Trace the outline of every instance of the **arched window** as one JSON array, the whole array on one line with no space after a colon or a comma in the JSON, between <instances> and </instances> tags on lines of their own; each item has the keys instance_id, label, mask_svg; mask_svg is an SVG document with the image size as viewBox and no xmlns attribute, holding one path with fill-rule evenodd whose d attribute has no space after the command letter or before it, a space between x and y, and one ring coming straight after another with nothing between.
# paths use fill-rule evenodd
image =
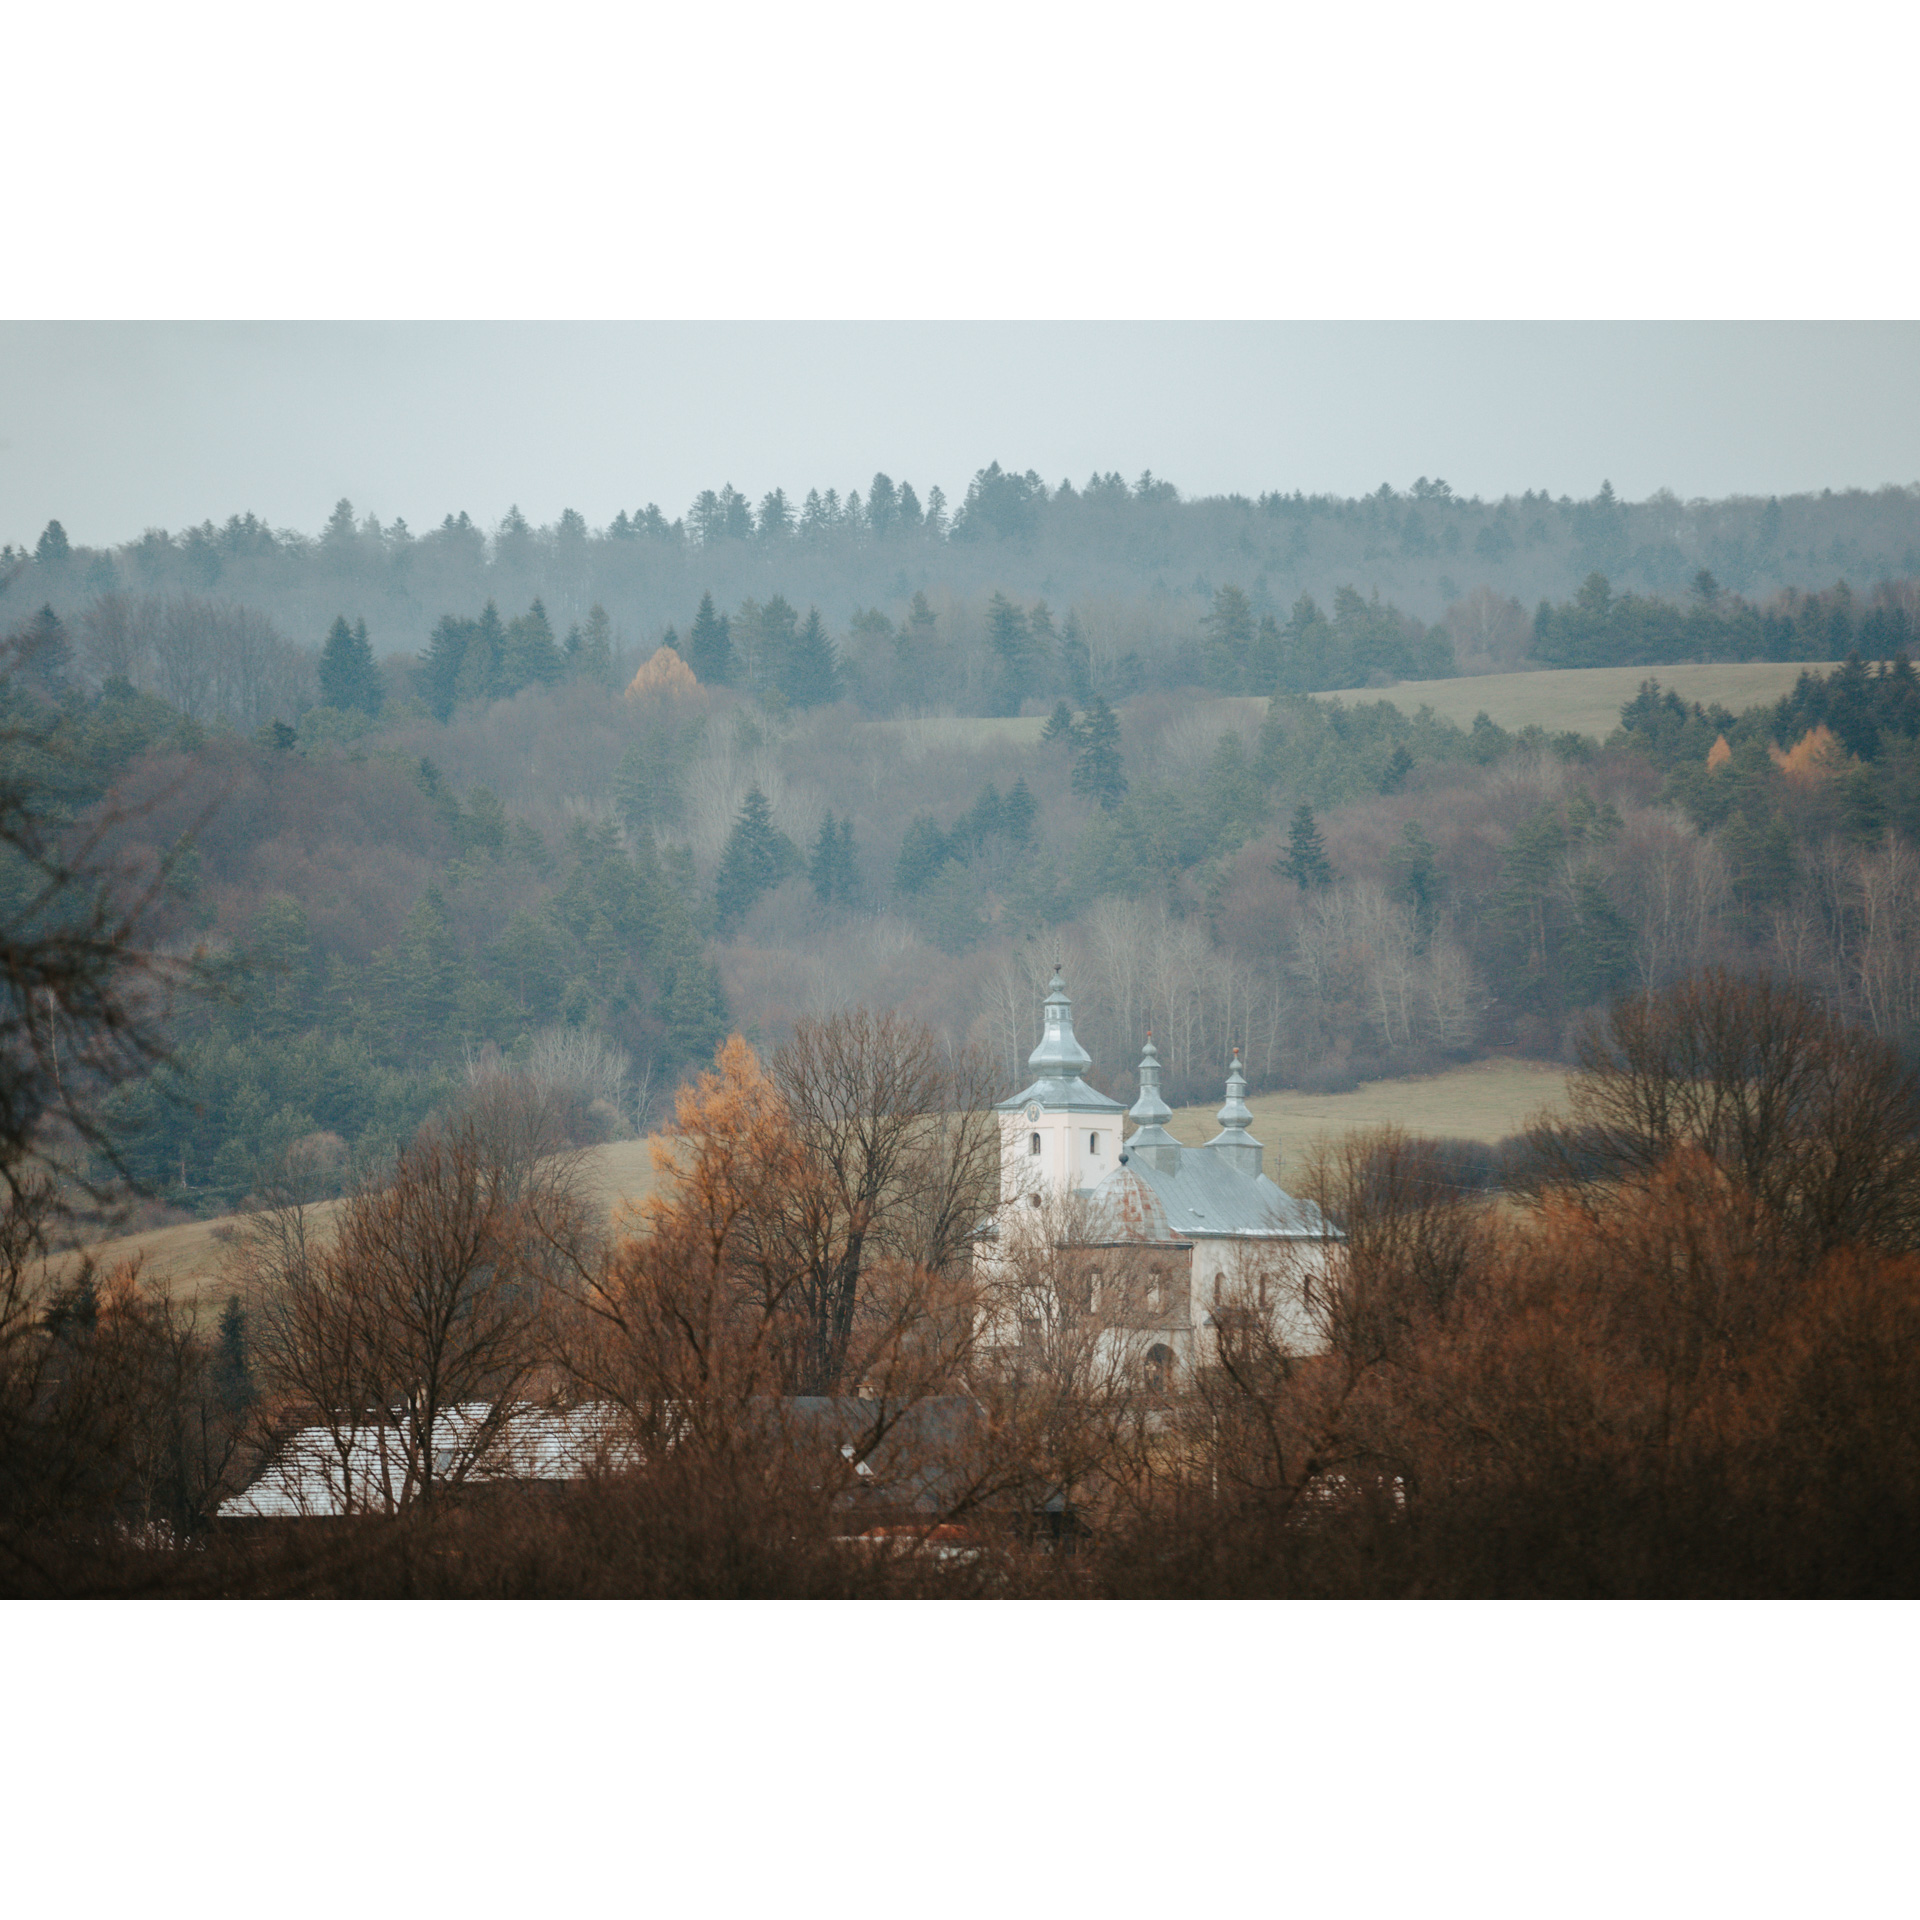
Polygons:
<instances>
[{"instance_id":1,"label":"arched window","mask_svg":"<svg viewBox=\"0 0 1920 1920\"><path fill-rule=\"evenodd\" d=\"M1147 1311L1156 1314L1163 1311L1165 1303L1164 1271L1157 1267L1151 1270L1146 1289L1146 1303Z\"/></svg>"},{"instance_id":2,"label":"arched window","mask_svg":"<svg viewBox=\"0 0 1920 1920\"><path fill-rule=\"evenodd\" d=\"M1088 1137L1088 1153L1097 1157L1100 1151L1100 1134L1096 1131L1090 1131Z\"/></svg>"},{"instance_id":3,"label":"arched window","mask_svg":"<svg viewBox=\"0 0 1920 1920\"><path fill-rule=\"evenodd\" d=\"M1170 1385L1174 1362L1174 1354L1165 1344L1155 1344L1148 1352L1145 1359L1145 1378L1148 1391L1156 1393L1165 1393Z\"/></svg>"},{"instance_id":4,"label":"arched window","mask_svg":"<svg viewBox=\"0 0 1920 1920\"><path fill-rule=\"evenodd\" d=\"M1041 1153L1041 1135L1037 1132L1030 1133L1029 1152L1030 1157L1037 1156Z\"/></svg>"},{"instance_id":5,"label":"arched window","mask_svg":"<svg viewBox=\"0 0 1920 1920\"><path fill-rule=\"evenodd\" d=\"M1087 1300L1089 1313L1097 1314L1101 1311L1102 1297L1102 1273L1098 1267L1089 1270Z\"/></svg>"}]
</instances>

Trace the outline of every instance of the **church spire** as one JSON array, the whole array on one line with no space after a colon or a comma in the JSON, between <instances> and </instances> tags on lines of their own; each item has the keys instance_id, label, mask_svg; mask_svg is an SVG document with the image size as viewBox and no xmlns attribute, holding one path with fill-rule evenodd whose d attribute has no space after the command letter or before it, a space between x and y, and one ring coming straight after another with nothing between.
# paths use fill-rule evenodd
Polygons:
<instances>
[{"instance_id":1,"label":"church spire","mask_svg":"<svg viewBox=\"0 0 1920 1920\"><path fill-rule=\"evenodd\" d=\"M1071 1006L1060 967L1057 961L1047 997L1043 1004L1044 1030L1042 1038L1029 1057L1028 1068L1043 1078L1076 1079L1091 1063L1091 1057L1077 1041L1073 1032Z\"/></svg>"},{"instance_id":2,"label":"church spire","mask_svg":"<svg viewBox=\"0 0 1920 1920\"><path fill-rule=\"evenodd\" d=\"M1160 1093L1160 1062L1149 1031L1138 1069L1140 1093L1129 1114L1138 1130L1127 1139L1125 1150L1128 1158L1138 1157L1151 1166L1170 1172L1177 1170L1182 1148L1164 1126L1171 1114Z\"/></svg>"},{"instance_id":3,"label":"church spire","mask_svg":"<svg viewBox=\"0 0 1920 1920\"><path fill-rule=\"evenodd\" d=\"M1226 1085L1226 1100L1218 1114L1222 1131L1206 1144L1244 1174L1256 1177L1263 1172L1264 1148L1247 1130L1253 1116L1245 1102L1246 1082L1237 1046L1233 1052Z\"/></svg>"}]
</instances>

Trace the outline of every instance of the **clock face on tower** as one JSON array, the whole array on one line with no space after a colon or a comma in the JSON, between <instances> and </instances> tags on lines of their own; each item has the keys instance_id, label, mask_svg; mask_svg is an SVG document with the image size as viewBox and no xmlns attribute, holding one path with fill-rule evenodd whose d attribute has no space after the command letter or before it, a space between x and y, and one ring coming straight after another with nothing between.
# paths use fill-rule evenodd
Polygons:
<instances>
[{"instance_id":1,"label":"clock face on tower","mask_svg":"<svg viewBox=\"0 0 1920 1920\"><path fill-rule=\"evenodd\" d=\"M1026 1109L1026 1117L1030 1122L1039 1120L1041 1110L1038 1103L1030 1103Z\"/></svg>"}]
</instances>

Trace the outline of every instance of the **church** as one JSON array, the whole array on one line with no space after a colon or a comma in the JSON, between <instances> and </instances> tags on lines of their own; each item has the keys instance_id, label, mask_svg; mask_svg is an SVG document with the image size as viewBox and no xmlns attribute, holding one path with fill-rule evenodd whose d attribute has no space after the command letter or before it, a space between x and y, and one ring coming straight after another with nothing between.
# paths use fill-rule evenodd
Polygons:
<instances>
[{"instance_id":1,"label":"church","mask_svg":"<svg viewBox=\"0 0 1920 1920\"><path fill-rule=\"evenodd\" d=\"M1065 982L1056 967L1043 1008L1044 1032L1028 1061L1033 1083L998 1106L1001 1161L999 1210L979 1242L982 1277L990 1293L1017 1303L996 1317L993 1339L1003 1344L1030 1338L1038 1326L1067 1320L1085 1327L1106 1359L1137 1363L1151 1386L1164 1387L1210 1358L1227 1314L1259 1313L1286 1345L1305 1352L1320 1344L1304 1302L1307 1281L1323 1272L1341 1235L1311 1201L1291 1197L1265 1174L1265 1147L1252 1135L1238 1050L1228 1071L1218 1134L1203 1146L1185 1147L1165 1129L1171 1113L1159 1094L1159 1059L1149 1034L1139 1066L1139 1096L1129 1111L1085 1082L1092 1058L1076 1040Z\"/></svg>"}]
</instances>

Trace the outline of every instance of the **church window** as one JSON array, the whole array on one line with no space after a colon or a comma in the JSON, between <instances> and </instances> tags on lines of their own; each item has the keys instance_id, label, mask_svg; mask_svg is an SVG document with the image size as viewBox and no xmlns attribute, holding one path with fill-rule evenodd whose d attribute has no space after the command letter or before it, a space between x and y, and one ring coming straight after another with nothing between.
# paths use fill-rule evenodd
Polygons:
<instances>
[{"instance_id":1,"label":"church window","mask_svg":"<svg viewBox=\"0 0 1920 1920\"><path fill-rule=\"evenodd\" d=\"M1165 1392L1169 1385L1174 1359L1172 1352L1165 1344L1156 1344L1147 1352L1145 1366L1146 1383L1149 1391L1157 1393Z\"/></svg>"},{"instance_id":2,"label":"church window","mask_svg":"<svg viewBox=\"0 0 1920 1920\"><path fill-rule=\"evenodd\" d=\"M1099 1268L1090 1269L1088 1280L1088 1312L1095 1314L1100 1313L1102 1298L1102 1274Z\"/></svg>"},{"instance_id":3,"label":"church window","mask_svg":"<svg viewBox=\"0 0 1920 1920\"><path fill-rule=\"evenodd\" d=\"M1158 1313L1163 1310L1165 1297L1164 1276L1161 1269L1156 1268L1151 1271L1146 1290L1146 1300L1147 1310L1151 1313Z\"/></svg>"},{"instance_id":4,"label":"church window","mask_svg":"<svg viewBox=\"0 0 1920 1920\"><path fill-rule=\"evenodd\" d=\"M1088 1154L1097 1156L1100 1151L1100 1134L1096 1131L1091 1131L1088 1136Z\"/></svg>"},{"instance_id":5,"label":"church window","mask_svg":"<svg viewBox=\"0 0 1920 1920\"><path fill-rule=\"evenodd\" d=\"M1029 1151L1030 1157L1037 1156L1041 1153L1041 1135L1037 1132L1030 1134Z\"/></svg>"}]
</instances>

